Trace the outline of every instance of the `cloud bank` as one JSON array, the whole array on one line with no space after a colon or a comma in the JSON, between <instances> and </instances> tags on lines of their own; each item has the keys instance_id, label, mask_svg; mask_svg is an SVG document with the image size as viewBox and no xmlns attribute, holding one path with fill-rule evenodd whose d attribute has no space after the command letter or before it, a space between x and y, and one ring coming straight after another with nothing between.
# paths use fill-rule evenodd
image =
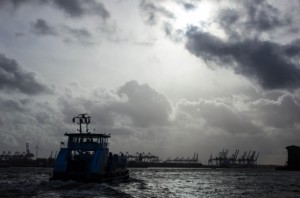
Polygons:
<instances>
[{"instance_id":1,"label":"cloud bank","mask_svg":"<svg viewBox=\"0 0 300 198\"><path fill-rule=\"evenodd\" d=\"M300 53L299 42L293 42L286 45L282 45L269 41L261 41L256 39L239 41L236 42L224 41L217 37L205 32L198 31L197 29L191 28L187 35L188 39L186 47L193 54L208 61L216 62L218 66L232 68L237 73L255 80L265 89L292 89L299 88L300 82L300 73L299 64L297 60Z\"/></svg>"},{"instance_id":2,"label":"cloud bank","mask_svg":"<svg viewBox=\"0 0 300 198\"><path fill-rule=\"evenodd\" d=\"M17 62L15 60L7 58L4 54L0 54L0 89L8 91L16 91L30 95L34 95L42 93L52 93L51 88L36 78L37 75L33 72L26 71L26 70L19 66Z\"/></svg>"},{"instance_id":3,"label":"cloud bank","mask_svg":"<svg viewBox=\"0 0 300 198\"><path fill-rule=\"evenodd\" d=\"M87 0L83 1L77 0L62 0L64 1L58 0L3 0L0 4L0 8L4 8L6 6L12 6L16 9L17 9L21 6L26 5L35 5L40 6L51 5L56 8L62 11L68 16L72 18L80 18L86 16L98 16L103 19L106 19L110 17L110 14L103 4L103 3L99 2L95 0Z\"/></svg>"}]
</instances>

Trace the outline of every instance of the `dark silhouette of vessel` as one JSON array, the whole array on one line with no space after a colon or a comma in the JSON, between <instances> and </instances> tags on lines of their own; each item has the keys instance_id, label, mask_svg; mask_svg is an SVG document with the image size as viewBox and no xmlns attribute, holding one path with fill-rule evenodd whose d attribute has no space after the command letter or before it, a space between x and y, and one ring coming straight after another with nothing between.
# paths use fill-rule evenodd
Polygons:
<instances>
[{"instance_id":1,"label":"dark silhouette of vessel","mask_svg":"<svg viewBox=\"0 0 300 198\"><path fill-rule=\"evenodd\" d=\"M105 134L91 133L88 128L90 121L90 117L86 114L81 114L78 116L73 118L73 123L77 122L79 126L78 133L67 133L64 135L68 137L67 148L61 148L54 164L53 177L49 180L75 180L85 182L104 182L121 181L129 179L129 171L127 168L127 158L123 154L119 155L109 152L108 144L108 138L111 138L110 134ZM85 125L86 133L82 133L82 126Z\"/></svg>"},{"instance_id":2,"label":"dark silhouette of vessel","mask_svg":"<svg viewBox=\"0 0 300 198\"><path fill-rule=\"evenodd\" d=\"M299 146L291 145L286 147L288 155L287 161L285 165L283 166L277 167L274 169L279 170L283 170L296 171L300 171L300 148Z\"/></svg>"}]
</instances>

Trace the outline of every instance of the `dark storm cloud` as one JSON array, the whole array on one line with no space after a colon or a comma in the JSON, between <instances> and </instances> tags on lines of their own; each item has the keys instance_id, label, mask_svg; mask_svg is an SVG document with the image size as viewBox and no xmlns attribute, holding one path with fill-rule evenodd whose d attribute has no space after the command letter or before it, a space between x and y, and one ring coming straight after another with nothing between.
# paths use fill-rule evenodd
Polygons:
<instances>
[{"instance_id":1,"label":"dark storm cloud","mask_svg":"<svg viewBox=\"0 0 300 198\"><path fill-rule=\"evenodd\" d=\"M25 34L21 32L18 32L14 35L18 38L19 37L24 37L25 35Z\"/></svg>"},{"instance_id":2,"label":"dark storm cloud","mask_svg":"<svg viewBox=\"0 0 300 198\"><path fill-rule=\"evenodd\" d=\"M176 104L175 113L175 118L173 123L177 126L177 130L185 131L190 134L195 133L200 133L205 135L227 134L226 138L234 137L229 135L244 137L271 138L269 137L276 138L288 135L285 139L285 143L281 142L283 145L289 141L292 141L298 139L300 109L299 98L291 94L280 95L277 99L262 98L255 100L241 95L237 95L232 97L217 98L211 100L199 99L199 101L192 101L182 100ZM244 140L242 144L256 144L252 141ZM219 140L224 143L229 143L229 140Z\"/></svg>"},{"instance_id":3,"label":"dark storm cloud","mask_svg":"<svg viewBox=\"0 0 300 198\"><path fill-rule=\"evenodd\" d=\"M50 93L51 89L44 84L40 82L36 79L36 74L32 72L29 72L20 67L16 61L12 59L7 58L2 54L0 54L0 89L8 90L12 91L19 91L30 95L35 94L46 93Z\"/></svg>"},{"instance_id":4,"label":"dark storm cloud","mask_svg":"<svg viewBox=\"0 0 300 198\"><path fill-rule=\"evenodd\" d=\"M120 88L118 92L119 95L125 94L128 98L128 101L120 106L120 111L125 114L129 116L133 120L135 125L143 127L151 125L165 125L168 123L169 117L172 111L171 105L168 101L165 96L159 93L150 87L146 84L140 85L135 81L130 81Z\"/></svg>"},{"instance_id":5,"label":"dark storm cloud","mask_svg":"<svg viewBox=\"0 0 300 198\"><path fill-rule=\"evenodd\" d=\"M72 36L66 40L68 41L66 42L72 42L76 41L80 43L80 44L87 45L92 44L91 40L92 38L92 34L85 28L76 28L70 27L66 25L65 24L64 29L68 35ZM74 38L75 40L71 39Z\"/></svg>"},{"instance_id":6,"label":"dark storm cloud","mask_svg":"<svg viewBox=\"0 0 300 198\"><path fill-rule=\"evenodd\" d=\"M67 25L65 25L57 27L57 28L49 24L46 20L42 19L37 19L36 21L32 22L31 23L31 32L36 35L41 36L52 36L59 37L63 38L63 41L67 43L78 43L84 45L88 45L92 44L91 40L92 36L90 32L85 28L74 28Z\"/></svg>"},{"instance_id":7,"label":"dark storm cloud","mask_svg":"<svg viewBox=\"0 0 300 198\"><path fill-rule=\"evenodd\" d=\"M9 4L11 4L15 7L17 7L27 2L26 0L3 0L1 1L0 2L0 7L3 5L11 3Z\"/></svg>"},{"instance_id":8,"label":"dark storm cloud","mask_svg":"<svg viewBox=\"0 0 300 198\"><path fill-rule=\"evenodd\" d=\"M54 36L58 34L56 33L55 28L50 25L49 25L47 21L43 19L37 19L34 23L33 21L31 25L32 31L33 33L41 36L45 36L49 35Z\"/></svg>"},{"instance_id":9,"label":"dark storm cloud","mask_svg":"<svg viewBox=\"0 0 300 198\"><path fill-rule=\"evenodd\" d=\"M255 39L250 39L234 42L226 42L211 34L199 31L195 28L191 28L187 34L188 39L186 47L191 53L208 61L218 62L216 63L221 66L232 67L236 73L249 77L258 81L261 86L266 89L292 89L299 88L300 84L300 74L299 63L296 61L300 54L300 49L298 43L291 43L287 45L282 45L269 41L262 41Z\"/></svg>"},{"instance_id":10,"label":"dark storm cloud","mask_svg":"<svg viewBox=\"0 0 300 198\"><path fill-rule=\"evenodd\" d=\"M63 37L65 42L72 43L77 43L85 45L93 43L90 40L92 37L91 33L85 28L74 28L67 25L63 25L62 27L58 28L56 28L48 23L46 20L42 19L37 19L36 21L31 23L31 32L39 36L58 36Z\"/></svg>"},{"instance_id":11,"label":"dark storm cloud","mask_svg":"<svg viewBox=\"0 0 300 198\"><path fill-rule=\"evenodd\" d=\"M196 8L197 8L196 2L190 2L189 0L189 2L182 0L177 0L176 2L180 5L187 11L194 10Z\"/></svg>"},{"instance_id":12,"label":"dark storm cloud","mask_svg":"<svg viewBox=\"0 0 300 198\"><path fill-rule=\"evenodd\" d=\"M174 26L173 28L172 24L165 22L163 25L163 29L167 37L171 39L172 41L177 42L182 42L180 41L184 40L185 34L183 30L178 29L174 29Z\"/></svg>"},{"instance_id":13,"label":"dark storm cloud","mask_svg":"<svg viewBox=\"0 0 300 198\"><path fill-rule=\"evenodd\" d=\"M186 10L192 10L196 8L196 6L190 3L184 3L183 5Z\"/></svg>"},{"instance_id":14,"label":"dark storm cloud","mask_svg":"<svg viewBox=\"0 0 300 198\"><path fill-rule=\"evenodd\" d=\"M81 98L62 98L60 102L64 113L68 118L82 112L90 112L94 117L98 123L107 128L115 128L118 124L123 123L123 126L138 127L143 127L169 125L169 117L172 111L172 108L166 97L145 84L141 85L134 81L130 81L119 88L117 92L99 91L95 92L93 96L89 99L80 97Z\"/></svg>"},{"instance_id":15,"label":"dark storm cloud","mask_svg":"<svg viewBox=\"0 0 300 198\"><path fill-rule=\"evenodd\" d=\"M248 18L246 24L247 28L250 29L254 28L259 31L266 31L271 30L278 27L287 25L291 23L291 19L287 16L282 16L278 9L273 6L265 0L245 0L247 1L243 1L243 3L247 11Z\"/></svg>"},{"instance_id":16,"label":"dark storm cloud","mask_svg":"<svg viewBox=\"0 0 300 198\"><path fill-rule=\"evenodd\" d=\"M24 151L26 141L32 146L38 144L41 150L39 156L49 156L51 150L59 148L59 143L58 139L61 139L62 135L68 129L61 119L62 116L60 112L55 110L55 109L45 102L41 103L37 102L35 98L23 98L6 99L0 96L0 108L1 112L0 117L0 151L6 150L17 151Z\"/></svg>"},{"instance_id":17,"label":"dark storm cloud","mask_svg":"<svg viewBox=\"0 0 300 198\"><path fill-rule=\"evenodd\" d=\"M237 9L233 8L225 8L221 10L218 14L218 18L217 20L228 35L228 36L233 38L237 37L248 37L253 35L251 33L260 35L263 32L268 32L272 31L281 27L288 26L292 24L292 14L288 13L282 13L279 9L275 7L271 4L264 0L254 0L256 1L249 0L244 1L237 1L241 8Z\"/></svg>"},{"instance_id":18,"label":"dark storm cloud","mask_svg":"<svg viewBox=\"0 0 300 198\"><path fill-rule=\"evenodd\" d=\"M279 129L285 129L284 133L289 131L287 129L295 128L299 123L300 109L300 105L295 96L290 94L286 94L279 97L275 100L265 99L260 99L250 104L250 107L253 115L255 115L255 119L256 119L261 122L266 126Z\"/></svg>"},{"instance_id":19,"label":"dark storm cloud","mask_svg":"<svg viewBox=\"0 0 300 198\"><path fill-rule=\"evenodd\" d=\"M239 19L240 15L238 11L233 9L222 9L224 10L220 11L219 16L218 16L221 22L221 25L222 23L224 27L225 26L236 23Z\"/></svg>"},{"instance_id":20,"label":"dark storm cloud","mask_svg":"<svg viewBox=\"0 0 300 198\"><path fill-rule=\"evenodd\" d=\"M54 0L54 4L59 8L72 17L81 17L85 15L95 15L99 16L104 19L107 19L110 15L110 14L106 9L104 5L100 2L98 2L94 0L86 0L82 1L78 0Z\"/></svg>"},{"instance_id":21,"label":"dark storm cloud","mask_svg":"<svg viewBox=\"0 0 300 198\"><path fill-rule=\"evenodd\" d=\"M240 13L236 10L232 9L223 9L219 14L219 23L222 27L230 39L236 40L241 38L239 37L241 37L239 31L238 33L239 29L236 27L238 26L237 23L240 17Z\"/></svg>"},{"instance_id":22,"label":"dark storm cloud","mask_svg":"<svg viewBox=\"0 0 300 198\"><path fill-rule=\"evenodd\" d=\"M113 134L112 141L115 141L114 148L118 148L121 150L126 150L131 152L135 152L142 149L146 149L146 151L151 151L161 152L161 147L164 147L162 142L168 137L168 132L171 122L169 118L172 112L172 108L166 97L146 84L140 84L135 81L129 81L122 86L115 90L98 89L91 93L91 95L74 96L71 92L63 97L60 98L60 108L65 117L65 123L71 124L71 118L81 113L87 112L92 118L90 130L96 128L96 132L109 133Z\"/></svg>"},{"instance_id":23,"label":"dark storm cloud","mask_svg":"<svg viewBox=\"0 0 300 198\"><path fill-rule=\"evenodd\" d=\"M66 28L74 37L79 38L84 38L86 39L91 37L91 34L87 29L83 28L73 28L66 26Z\"/></svg>"},{"instance_id":24,"label":"dark storm cloud","mask_svg":"<svg viewBox=\"0 0 300 198\"><path fill-rule=\"evenodd\" d=\"M102 19L106 19L110 17L110 14L103 4L104 3L98 2L95 0L83 0L85 1L77 0L1 0L0 3L0 7L2 7L5 5L11 5L15 8L17 8L24 4L41 5L51 4L61 10L68 15L72 17L77 18L85 16L90 15L100 16Z\"/></svg>"},{"instance_id":25,"label":"dark storm cloud","mask_svg":"<svg viewBox=\"0 0 300 198\"><path fill-rule=\"evenodd\" d=\"M85 28L77 28L71 27L67 25L65 25L64 24L63 29L65 33L66 34L64 38L64 42L69 43L75 44L79 44L85 46L93 45L94 44L93 39L93 37L89 30Z\"/></svg>"},{"instance_id":26,"label":"dark storm cloud","mask_svg":"<svg viewBox=\"0 0 300 198\"><path fill-rule=\"evenodd\" d=\"M185 100L180 101L177 105L176 110L176 123L182 123L181 125L185 126L191 126L196 127L197 130L206 128L207 130L216 132L218 131L225 132L231 134L255 134L261 132L260 128L251 123L251 117L247 115L247 113L238 110L234 108L233 100L229 99L224 99L206 100L200 99L199 101L193 102ZM183 123L180 120L185 120ZM190 121L191 124L187 125Z\"/></svg>"},{"instance_id":27,"label":"dark storm cloud","mask_svg":"<svg viewBox=\"0 0 300 198\"><path fill-rule=\"evenodd\" d=\"M27 108L26 107L26 102L25 104L20 100L13 99L5 100L1 98L0 99L0 108L2 112L7 111L8 111L25 112Z\"/></svg>"},{"instance_id":28,"label":"dark storm cloud","mask_svg":"<svg viewBox=\"0 0 300 198\"><path fill-rule=\"evenodd\" d=\"M173 26L169 23L164 23L163 28L166 35L166 36L171 37L173 32Z\"/></svg>"},{"instance_id":29,"label":"dark storm cloud","mask_svg":"<svg viewBox=\"0 0 300 198\"><path fill-rule=\"evenodd\" d=\"M140 8L142 12L145 16L146 18L146 22L151 25L156 25L159 20L161 16L168 18L173 18L175 17L173 13L163 7L158 3L154 1L144 0L142 0L140 4Z\"/></svg>"}]
</instances>

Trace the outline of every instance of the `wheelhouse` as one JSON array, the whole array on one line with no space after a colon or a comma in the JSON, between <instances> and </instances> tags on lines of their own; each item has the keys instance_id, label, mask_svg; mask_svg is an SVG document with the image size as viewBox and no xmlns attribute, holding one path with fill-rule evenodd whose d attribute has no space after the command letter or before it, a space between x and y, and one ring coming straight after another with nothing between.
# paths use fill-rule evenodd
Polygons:
<instances>
[{"instance_id":1,"label":"wheelhouse","mask_svg":"<svg viewBox=\"0 0 300 198\"><path fill-rule=\"evenodd\" d=\"M71 134L66 133L65 136L68 136L68 148L71 150L91 150L104 149L108 149L109 145L108 140L109 137L110 139L110 135L104 134L97 134L85 133L87 134L69 133Z\"/></svg>"}]
</instances>

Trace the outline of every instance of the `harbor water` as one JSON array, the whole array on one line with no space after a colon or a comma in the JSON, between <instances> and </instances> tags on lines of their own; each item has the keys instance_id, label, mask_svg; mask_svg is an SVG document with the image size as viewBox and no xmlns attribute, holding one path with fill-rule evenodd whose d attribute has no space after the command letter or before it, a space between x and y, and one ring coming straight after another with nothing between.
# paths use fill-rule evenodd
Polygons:
<instances>
[{"instance_id":1,"label":"harbor water","mask_svg":"<svg viewBox=\"0 0 300 198\"><path fill-rule=\"evenodd\" d=\"M72 181L65 182L59 181L48 181L52 170L51 168L0 168L0 197L47 197L51 198L60 197L66 198L81 197L88 197L92 198L103 197L300 197L300 172L276 171L272 168L268 169L189 169L166 168L130 169L131 173L131 177L129 181L124 183L101 184L93 183L83 183Z\"/></svg>"}]
</instances>

